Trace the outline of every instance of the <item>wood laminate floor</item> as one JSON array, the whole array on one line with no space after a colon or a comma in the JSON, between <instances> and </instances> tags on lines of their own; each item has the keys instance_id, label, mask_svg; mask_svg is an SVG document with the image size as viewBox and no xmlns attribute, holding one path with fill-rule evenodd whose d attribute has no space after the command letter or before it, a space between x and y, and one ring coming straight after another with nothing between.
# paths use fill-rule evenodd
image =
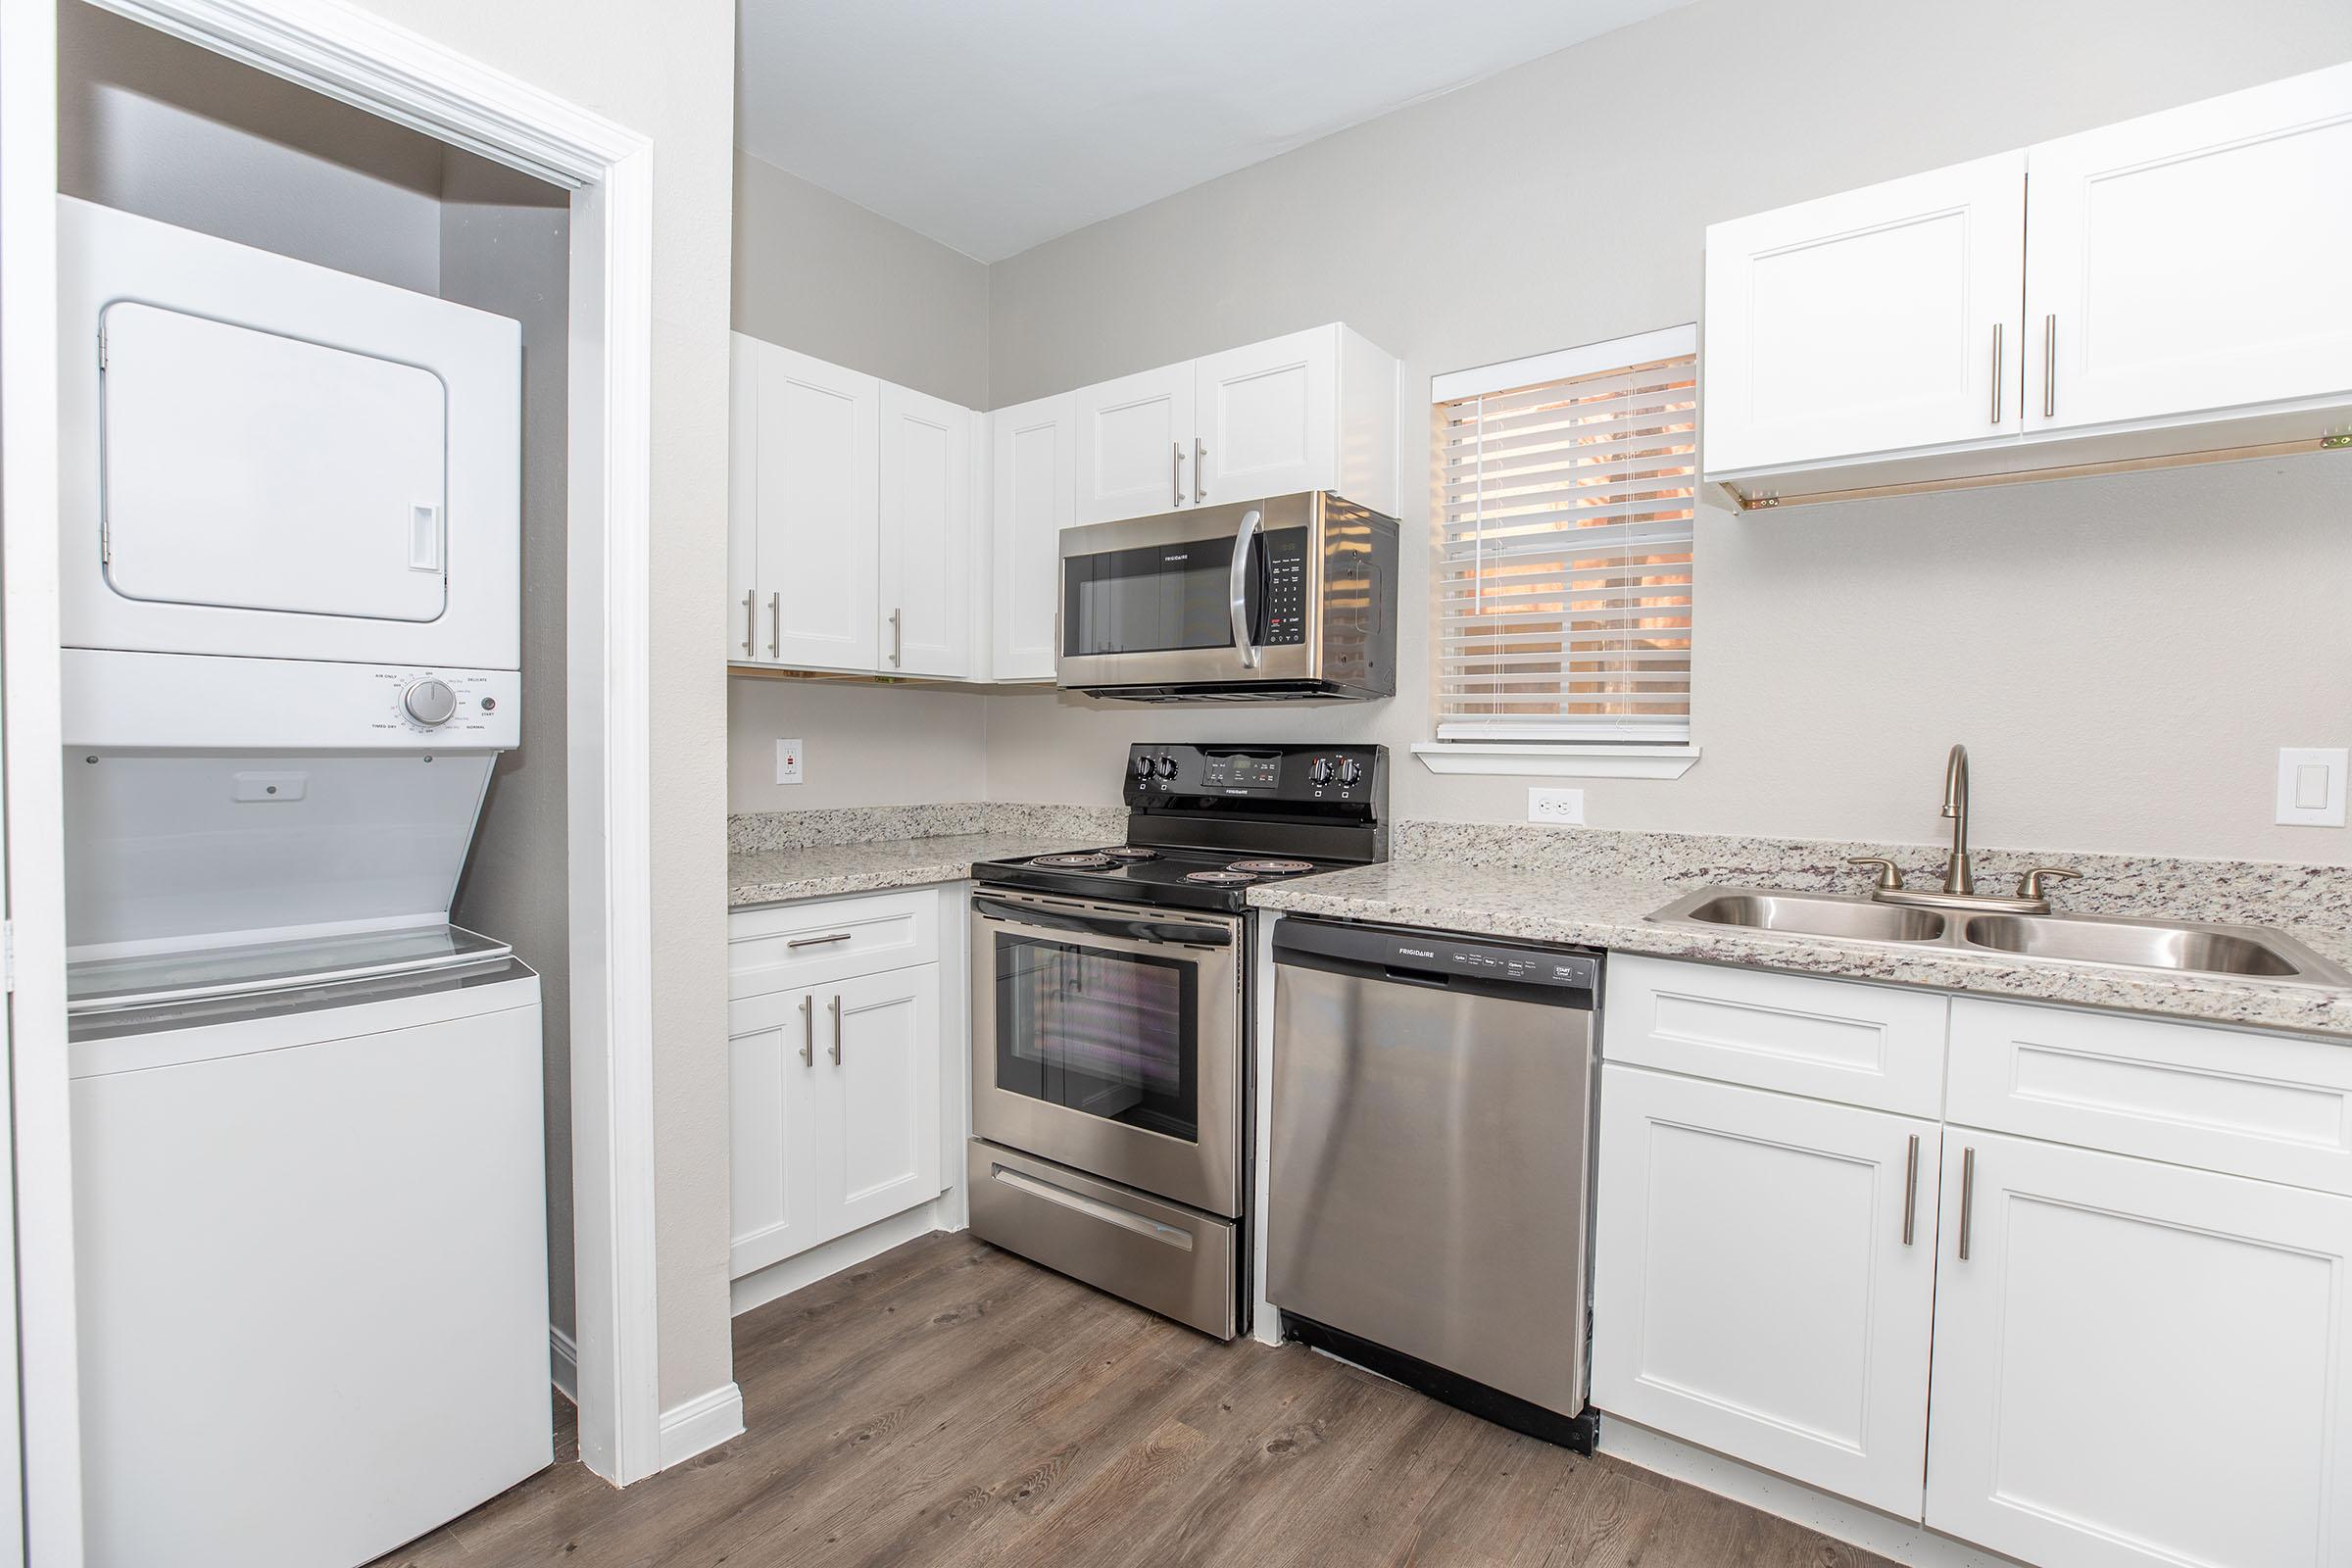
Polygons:
<instances>
[{"instance_id":1,"label":"wood laminate floor","mask_svg":"<svg viewBox=\"0 0 2352 1568\"><path fill-rule=\"evenodd\" d=\"M1455 1568L1864 1568L1884 1560L1746 1507L1605 1457L1588 1459L1500 1429L1297 1346L1222 1345L964 1236L933 1235L735 1319L735 1370L746 1403L746 1435L621 1493L569 1458L516 1488L381 1562L380 1568L607 1568L660 1564L666 1568L829 1568L832 1564L953 1565L1451 1565Z\"/></svg>"}]
</instances>

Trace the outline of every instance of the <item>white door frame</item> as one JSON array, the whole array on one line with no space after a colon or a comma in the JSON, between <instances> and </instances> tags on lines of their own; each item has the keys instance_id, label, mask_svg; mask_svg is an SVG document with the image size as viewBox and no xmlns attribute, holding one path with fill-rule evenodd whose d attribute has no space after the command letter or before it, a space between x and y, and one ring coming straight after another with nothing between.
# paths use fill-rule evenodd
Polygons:
<instances>
[{"instance_id":1,"label":"white door frame","mask_svg":"<svg viewBox=\"0 0 2352 1568\"><path fill-rule=\"evenodd\" d=\"M573 1197L581 1457L593 1471L623 1486L661 1467L654 1198L649 627L653 155L651 140L340 0L94 0L106 9L570 190L567 748ZM21 699L18 634L47 633L43 776L49 811L58 808L54 602L41 628L8 627L9 784L18 788L33 748L16 751ZM10 516L55 515L54 411L45 443L12 427L5 460ZM39 951L42 1015L28 1028L20 991L18 1042L64 1062L62 946L44 940ZM44 208L42 239L14 230L7 236L46 263L39 318L53 328L45 357L17 335L30 309L7 317L7 365L39 355L54 365L54 226ZM56 567L54 527L8 531L5 564ZM13 55L19 24L53 0L3 0ZM62 907L62 863L53 853L31 869L56 880L56 907ZM18 486L49 497L46 508L17 510ZM54 35L38 69L54 78ZM62 1083L56 1104L33 1108L62 1117Z\"/></svg>"}]
</instances>

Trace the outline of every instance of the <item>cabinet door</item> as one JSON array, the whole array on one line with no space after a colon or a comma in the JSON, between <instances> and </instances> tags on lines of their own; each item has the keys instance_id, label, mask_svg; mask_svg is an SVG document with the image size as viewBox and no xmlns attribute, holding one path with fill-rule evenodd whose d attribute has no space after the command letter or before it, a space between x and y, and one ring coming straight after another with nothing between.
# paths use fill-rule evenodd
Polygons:
<instances>
[{"instance_id":1,"label":"cabinet door","mask_svg":"<svg viewBox=\"0 0 2352 1568\"><path fill-rule=\"evenodd\" d=\"M1610 1064L1602 1072L1592 1322L1592 1401L1604 1410L1913 1520L1921 1516L1935 1263L1936 1123Z\"/></svg>"},{"instance_id":2,"label":"cabinet door","mask_svg":"<svg viewBox=\"0 0 2352 1568\"><path fill-rule=\"evenodd\" d=\"M972 412L953 404L884 382L881 386L880 531L877 628L882 672L949 678L967 676L971 671L970 606Z\"/></svg>"},{"instance_id":3,"label":"cabinet door","mask_svg":"<svg viewBox=\"0 0 2352 1568\"><path fill-rule=\"evenodd\" d=\"M2029 429L2063 428L2339 394L2352 389L2352 316L2341 304L2344 259L2352 253L2352 201L2344 198L2345 170L2352 165L2352 63L2033 147L2027 311L2034 341L2028 384Z\"/></svg>"},{"instance_id":4,"label":"cabinet door","mask_svg":"<svg viewBox=\"0 0 2352 1568\"><path fill-rule=\"evenodd\" d=\"M1076 409L1076 522L1089 523L1163 513L1192 505L1195 430L1195 367L1189 361L1083 389L1073 395Z\"/></svg>"},{"instance_id":5,"label":"cabinet door","mask_svg":"<svg viewBox=\"0 0 2352 1568\"><path fill-rule=\"evenodd\" d=\"M1074 398L1064 395L999 410L991 414L994 551L994 676L1000 680L1051 680L1054 671L1054 632L1058 592L1058 533L1074 520Z\"/></svg>"},{"instance_id":6,"label":"cabinet door","mask_svg":"<svg viewBox=\"0 0 2352 1568\"><path fill-rule=\"evenodd\" d=\"M2031 1561L2113 1568L2207 1563L2243 1568L2311 1568L2352 1561L2352 1199L1952 1127L1947 1133L1926 1522L1932 1527Z\"/></svg>"},{"instance_id":7,"label":"cabinet door","mask_svg":"<svg viewBox=\"0 0 2352 1568\"><path fill-rule=\"evenodd\" d=\"M797 667L874 670L878 661L877 627L879 383L874 379L770 344L760 344L758 399L758 605L761 660Z\"/></svg>"},{"instance_id":8,"label":"cabinet door","mask_svg":"<svg viewBox=\"0 0 2352 1568\"><path fill-rule=\"evenodd\" d=\"M729 1005L729 1102L731 1220L730 1275L737 1278L815 1244L819 1216L813 1108L816 1092L817 992L779 992L736 1001Z\"/></svg>"},{"instance_id":9,"label":"cabinet door","mask_svg":"<svg viewBox=\"0 0 2352 1568\"><path fill-rule=\"evenodd\" d=\"M1219 504L1338 486L1336 416L1339 327L1328 325L1196 360L1195 503Z\"/></svg>"},{"instance_id":10,"label":"cabinet door","mask_svg":"<svg viewBox=\"0 0 2352 1568\"><path fill-rule=\"evenodd\" d=\"M941 1190L940 1008L938 965L923 965L846 980L830 989L819 1024L825 1090L819 1147L823 1237L841 1235L937 1198Z\"/></svg>"},{"instance_id":11,"label":"cabinet door","mask_svg":"<svg viewBox=\"0 0 2352 1568\"><path fill-rule=\"evenodd\" d=\"M1702 441L1709 475L2004 436L2020 431L2020 309L2025 202L2025 154L2017 151L1711 226L1707 229Z\"/></svg>"},{"instance_id":12,"label":"cabinet door","mask_svg":"<svg viewBox=\"0 0 2352 1568\"><path fill-rule=\"evenodd\" d=\"M726 659L731 662L756 662L760 656L757 539L759 342L740 333L730 333L728 543L730 608L726 619Z\"/></svg>"}]
</instances>

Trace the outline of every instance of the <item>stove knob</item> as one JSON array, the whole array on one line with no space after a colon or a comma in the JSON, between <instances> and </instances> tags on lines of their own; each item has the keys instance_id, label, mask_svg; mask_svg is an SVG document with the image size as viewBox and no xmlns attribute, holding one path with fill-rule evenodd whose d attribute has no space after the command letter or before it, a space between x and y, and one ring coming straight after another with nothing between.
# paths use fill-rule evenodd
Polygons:
<instances>
[{"instance_id":1,"label":"stove knob","mask_svg":"<svg viewBox=\"0 0 2352 1568\"><path fill-rule=\"evenodd\" d=\"M1345 759L1340 764L1339 777L1343 785L1352 786L1360 780L1363 773L1359 764L1354 759Z\"/></svg>"},{"instance_id":2,"label":"stove knob","mask_svg":"<svg viewBox=\"0 0 2352 1568\"><path fill-rule=\"evenodd\" d=\"M1317 758L1310 763L1309 774L1310 782L1319 786L1328 782L1332 775L1331 763L1328 759Z\"/></svg>"},{"instance_id":3,"label":"stove knob","mask_svg":"<svg viewBox=\"0 0 2352 1568\"><path fill-rule=\"evenodd\" d=\"M1152 778L1154 771L1153 760L1148 756L1139 755L1134 761L1132 770L1139 781L1148 782Z\"/></svg>"},{"instance_id":4,"label":"stove knob","mask_svg":"<svg viewBox=\"0 0 2352 1568\"><path fill-rule=\"evenodd\" d=\"M408 715L417 723L428 726L436 726L448 721L455 713L457 701L454 690L442 679L428 677L412 683L403 694L403 707Z\"/></svg>"},{"instance_id":5,"label":"stove knob","mask_svg":"<svg viewBox=\"0 0 2352 1568\"><path fill-rule=\"evenodd\" d=\"M1158 776L1164 779L1173 778L1177 771L1177 762L1171 755L1162 754L1158 757L1156 765Z\"/></svg>"}]
</instances>

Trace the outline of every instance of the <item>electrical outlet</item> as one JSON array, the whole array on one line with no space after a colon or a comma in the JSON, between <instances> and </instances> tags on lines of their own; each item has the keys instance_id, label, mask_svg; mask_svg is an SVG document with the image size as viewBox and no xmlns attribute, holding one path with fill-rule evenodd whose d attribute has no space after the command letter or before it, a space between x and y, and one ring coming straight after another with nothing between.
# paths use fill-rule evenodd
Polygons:
<instances>
[{"instance_id":1,"label":"electrical outlet","mask_svg":"<svg viewBox=\"0 0 2352 1568\"><path fill-rule=\"evenodd\" d=\"M1527 794L1527 821L1554 825L1582 825L1584 821L1584 795L1582 789L1529 787Z\"/></svg>"},{"instance_id":2,"label":"electrical outlet","mask_svg":"<svg viewBox=\"0 0 2352 1568\"><path fill-rule=\"evenodd\" d=\"M804 781L803 767L804 763L803 743L798 739L778 739L775 744L776 748L775 782L780 785L798 785Z\"/></svg>"}]
</instances>

